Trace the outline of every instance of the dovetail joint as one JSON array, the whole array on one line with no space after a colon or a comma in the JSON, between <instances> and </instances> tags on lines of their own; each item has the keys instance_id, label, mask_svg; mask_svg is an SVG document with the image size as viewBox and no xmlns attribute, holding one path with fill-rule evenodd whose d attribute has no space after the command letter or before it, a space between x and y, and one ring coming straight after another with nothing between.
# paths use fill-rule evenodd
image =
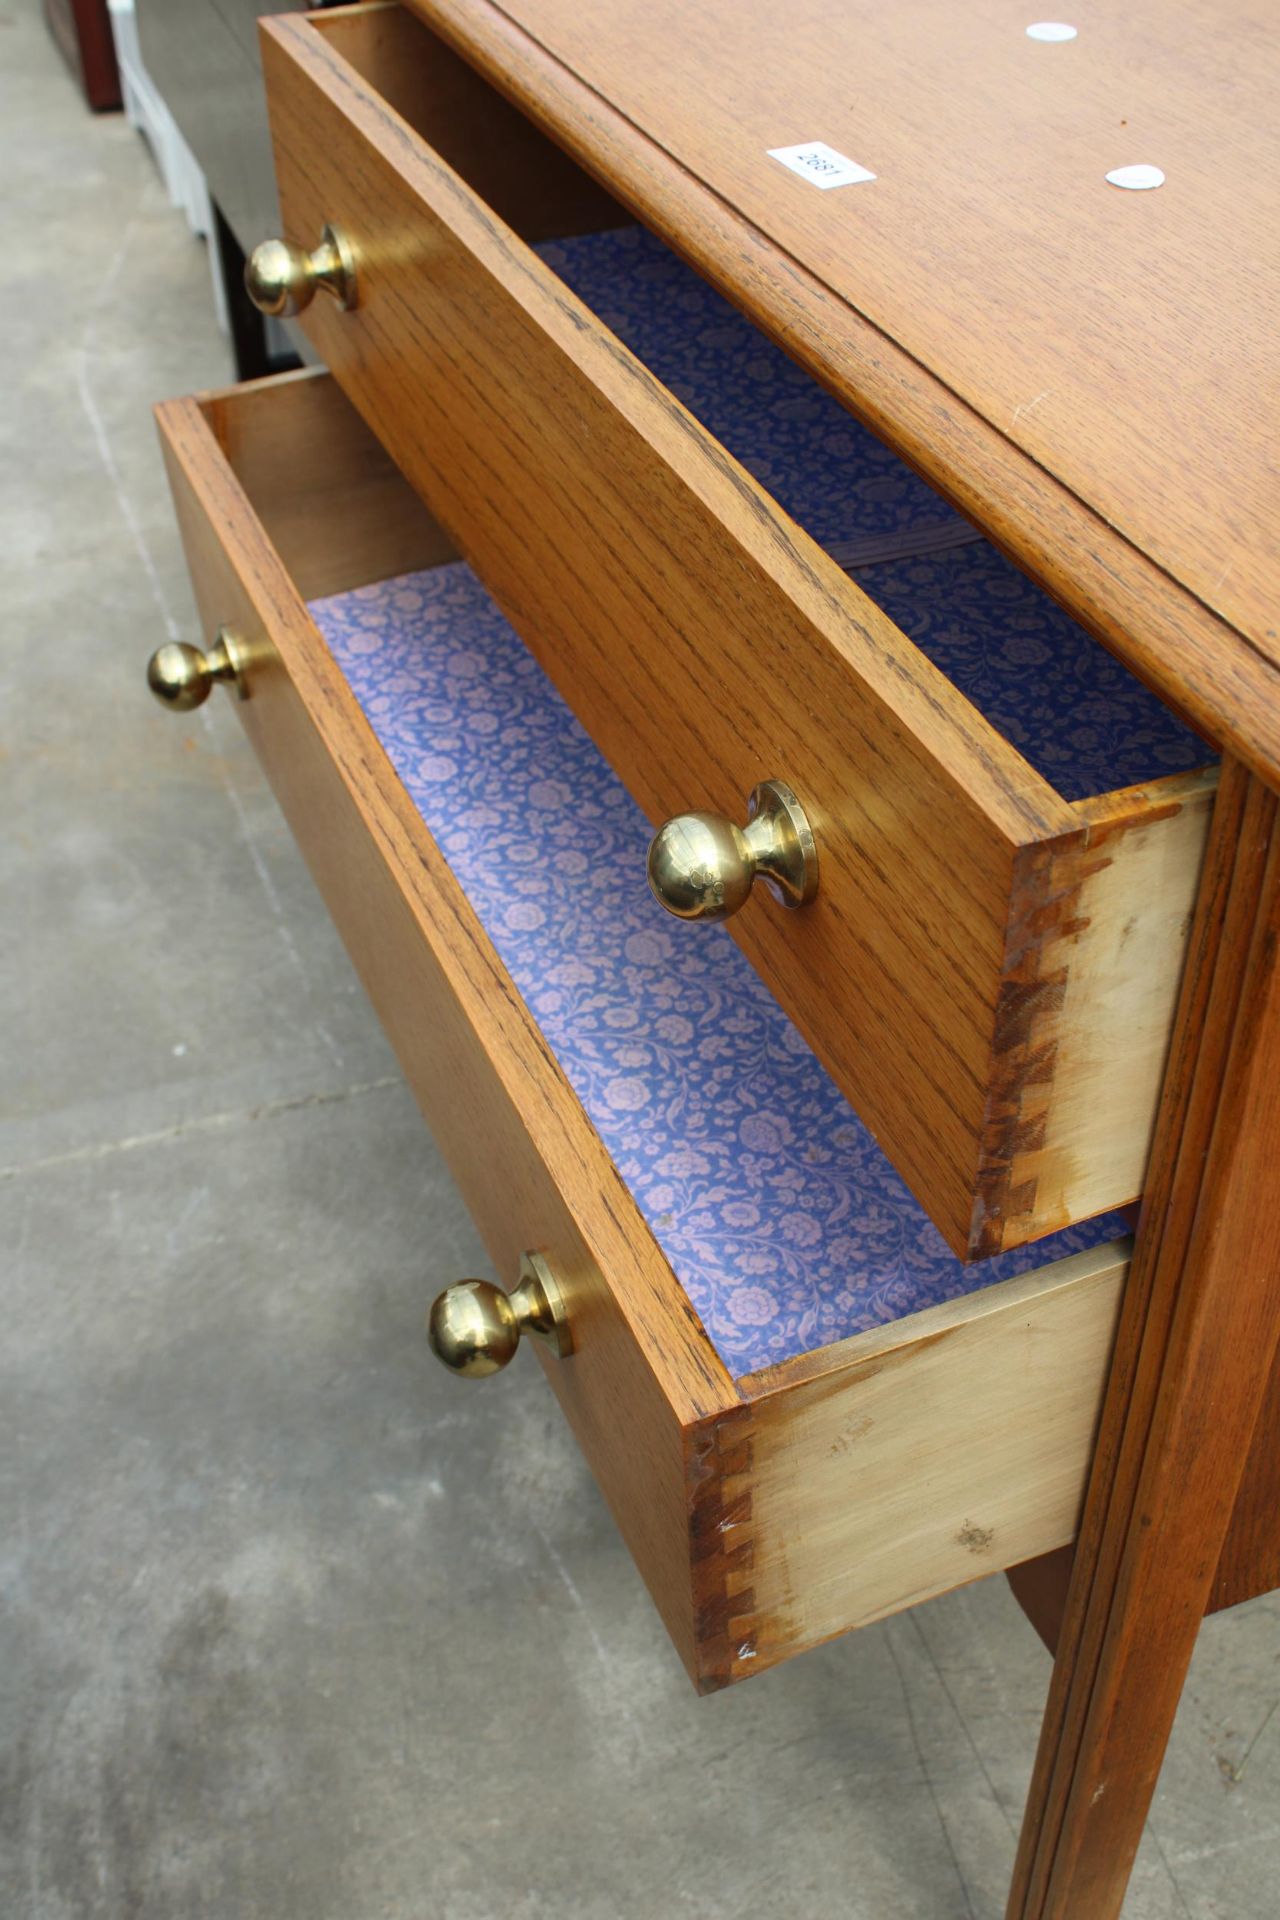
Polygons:
<instances>
[{"instance_id":1,"label":"dovetail joint","mask_svg":"<svg viewBox=\"0 0 1280 1920\"><path fill-rule=\"evenodd\" d=\"M753 1409L743 1406L707 1420L692 1431L687 1448L691 1565L699 1689L706 1693L724 1687L752 1670L757 1654L752 1568L753 1564Z\"/></svg>"}]
</instances>

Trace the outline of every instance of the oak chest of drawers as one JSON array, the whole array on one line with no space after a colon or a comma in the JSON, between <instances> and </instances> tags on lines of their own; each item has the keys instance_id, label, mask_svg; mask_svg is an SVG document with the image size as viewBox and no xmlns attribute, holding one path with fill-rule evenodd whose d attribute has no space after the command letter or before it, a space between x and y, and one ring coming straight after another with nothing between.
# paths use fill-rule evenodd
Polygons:
<instances>
[{"instance_id":1,"label":"oak chest of drawers","mask_svg":"<svg viewBox=\"0 0 1280 1920\"><path fill-rule=\"evenodd\" d=\"M286 238L250 264L258 300L300 320L327 369L165 405L160 427L209 648L203 661L161 650L152 684L180 707L224 679L512 1298L471 1282L437 1313L436 1342L461 1369L497 1367L528 1331L684 1661L700 1687L719 1686L920 1598L1066 1543L1075 1527L1129 1250L1117 1211L1140 1195L1217 777L1214 753L976 531L1005 538L998 498L1008 461L987 432L926 458L919 392L891 405L892 365L858 362L860 414L910 457L905 466L843 411L829 355L797 321L803 288L753 280L761 229L743 226L737 315L703 308L715 203L693 192L681 212L616 129L532 78L543 56L484 8L422 5L458 51L401 7L379 4L265 22L262 42ZM1079 556L1079 505L1044 497L1042 583L1110 638L1137 589L1122 569ZM740 904L725 933L665 919L645 887L645 845L662 822L688 815L651 876L694 919ZM716 364L666 361L684 326Z\"/></svg>"}]
</instances>

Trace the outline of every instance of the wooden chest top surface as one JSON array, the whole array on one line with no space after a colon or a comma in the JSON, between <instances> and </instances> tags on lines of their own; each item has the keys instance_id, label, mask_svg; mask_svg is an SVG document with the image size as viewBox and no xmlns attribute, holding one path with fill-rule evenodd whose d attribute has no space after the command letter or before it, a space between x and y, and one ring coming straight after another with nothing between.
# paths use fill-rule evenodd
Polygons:
<instances>
[{"instance_id":1,"label":"wooden chest top surface","mask_svg":"<svg viewBox=\"0 0 1280 1920\"><path fill-rule=\"evenodd\" d=\"M1280 41L1270 0L1131 0L1082 12L1074 41L1049 45L1027 37L1037 6L976 0L962 8L937 0L793 0L785 8L740 0L605 0L590 9L568 0L413 0L413 6L767 326L1202 729L1275 777L1280 764L1280 551L1276 545L1280 431L1280 163L1273 105L1280 94ZM825 192L770 157L770 149L821 140L877 176ZM1166 184L1140 193L1107 184L1108 170L1137 162L1161 167Z\"/></svg>"}]
</instances>

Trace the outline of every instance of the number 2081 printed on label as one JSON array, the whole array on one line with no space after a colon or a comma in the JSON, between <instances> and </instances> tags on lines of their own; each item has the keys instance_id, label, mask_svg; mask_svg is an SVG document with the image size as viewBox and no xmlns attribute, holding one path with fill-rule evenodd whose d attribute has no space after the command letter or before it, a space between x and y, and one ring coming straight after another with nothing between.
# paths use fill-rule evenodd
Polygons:
<instances>
[{"instance_id":1,"label":"number 2081 printed on label","mask_svg":"<svg viewBox=\"0 0 1280 1920\"><path fill-rule=\"evenodd\" d=\"M824 190L856 183L874 181L877 176L820 140L768 150L770 156L812 184Z\"/></svg>"}]
</instances>

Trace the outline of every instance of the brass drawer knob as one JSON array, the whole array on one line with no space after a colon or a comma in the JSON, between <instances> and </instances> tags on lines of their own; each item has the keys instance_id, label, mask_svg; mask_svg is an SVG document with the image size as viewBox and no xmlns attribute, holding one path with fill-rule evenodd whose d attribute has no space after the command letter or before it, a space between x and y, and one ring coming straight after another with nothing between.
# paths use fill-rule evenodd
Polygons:
<instances>
[{"instance_id":1,"label":"brass drawer knob","mask_svg":"<svg viewBox=\"0 0 1280 1920\"><path fill-rule=\"evenodd\" d=\"M535 1252L522 1256L520 1282L509 1296L490 1282L466 1278L445 1289L432 1304L428 1319L428 1339L434 1353L449 1370L467 1378L483 1378L505 1368L514 1356L523 1333L531 1333L547 1342L561 1358L571 1353L573 1344L563 1294L545 1259Z\"/></svg>"},{"instance_id":2,"label":"brass drawer knob","mask_svg":"<svg viewBox=\"0 0 1280 1920\"><path fill-rule=\"evenodd\" d=\"M342 235L330 225L325 225L319 245L311 253L281 239L270 239L257 245L245 266L245 285L250 298L257 309L272 317L294 317L310 303L317 287L332 295L346 311L357 306L356 270L352 250Z\"/></svg>"},{"instance_id":3,"label":"brass drawer knob","mask_svg":"<svg viewBox=\"0 0 1280 1920\"><path fill-rule=\"evenodd\" d=\"M722 816L702 811L679 816L665 823L649 846L648 877L653 894L670 913L684 920L717 921L738 912L746 902L756 879L761 877L784 905L795 908L812 901L818 889L818 859L814 836L806 815L791 788L779 781L769 779L756 787L749 798L747 827L741 828Z\"/></svg>"},{"instance_id":4,"label":"brass drawer knob","mask_svg":"<svg viewBox=\"0 0 1280 1920\"><path fill-rule=\"evenodd\" d=\"M163 706L174 711L189 711L203 704L216 680L232 683L241 698L249 697L244 649L224 626L206 654L188 643L168 642L151 655L147 668L147 682L152 693Z\"/></svg>"}]
</instances>

